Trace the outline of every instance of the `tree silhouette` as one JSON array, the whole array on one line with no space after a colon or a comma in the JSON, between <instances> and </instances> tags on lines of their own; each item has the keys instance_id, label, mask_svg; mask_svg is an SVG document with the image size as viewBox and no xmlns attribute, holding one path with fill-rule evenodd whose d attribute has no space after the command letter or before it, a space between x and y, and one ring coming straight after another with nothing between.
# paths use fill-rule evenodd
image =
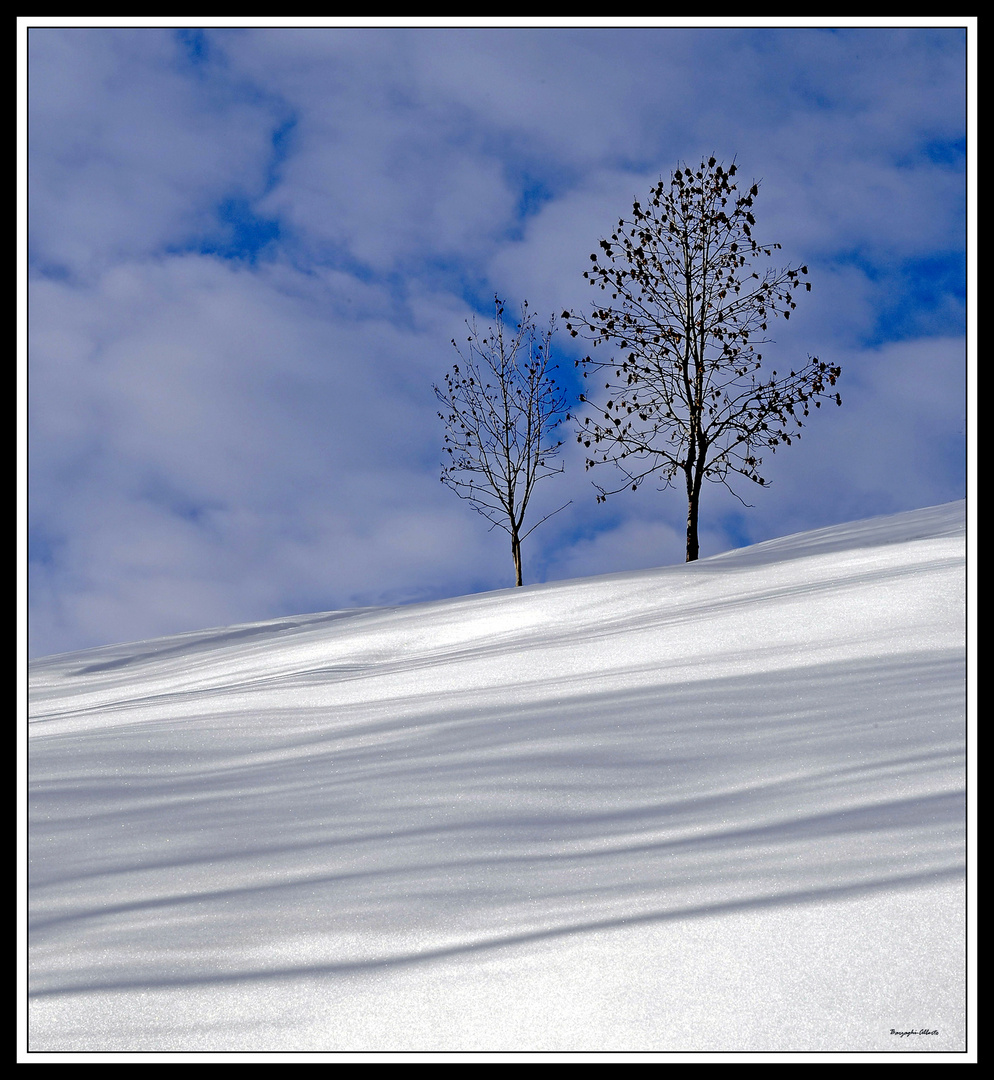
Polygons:
<instances>
[{"instance_id":1,"label":"tree silhouette","mask_svg":"<svg viewBox=\"0 0 994 1080\"><path fill-rule=\"evenodd\" d=\"M754 262L767 260L781 245L755 239L753 206L760 184L739 195L734 161L727 170L712 156L693 170L682 165L652 189L646 206L635 199L631 217L621 219L610 239L603 239L583 277L609 297L585 316L563 311L569 333L589 338L595 346L613 342L618 355L576 361L586 379L597 378L597 404L581 395L595 412L579 419L578 441L589 450L587 469L612 462L625 477L617 488L598 487L598 501L627 488L637 489L650 475L662 480L664 489L683 479L688 499L686 561L697 560L699 498L704 479L724 484L736 496L729 479L736 473L761 486L762 452L793 444L811 407L828 398L841 405L841 397L832 390L842 370L813 356L786 375L765 372L759 346L769 342L768 326L775 317L789 319L798 287L810 292L806 267L752 270Z\"/></svg>"},{"instance_id":2,"label":"tree silhouette","mask_svg":"<svg viewBox=\"0 0 994 1080\"><path fill-rule=\"evenodd\" d=\"M522 586L521 542L566 503L524 531L525 515L537 482L564 469L553 465L563 441L556 439L556 431L566 416L567 397L554 378L548 349L555 329L553 320L540 332L525 302L520 322L512 327L504 321L504 304L495 296L495 324L482 333L474 322L466 324L470 331L465 352L452 340L461 360L445 378L444 387L432 387L446 411L437 413L446 426L441 480L479 513L510 536L516 586Z\"/></svg>"}]
</instances>

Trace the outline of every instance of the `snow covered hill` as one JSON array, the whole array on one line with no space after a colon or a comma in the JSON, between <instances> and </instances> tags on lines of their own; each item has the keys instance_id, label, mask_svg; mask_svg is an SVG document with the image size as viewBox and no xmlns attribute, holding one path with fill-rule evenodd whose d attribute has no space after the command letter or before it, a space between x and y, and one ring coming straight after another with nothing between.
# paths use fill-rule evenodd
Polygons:
<instances>
[{"instance_id":1,"label":"snow covered hill","mask_svg":"<svg viewBox=\"0 0 994 1080\"><path fill-rule=\"evenodd\" d=\"M30 665L30 1051L962 1051L964 1046L965 510L963 502L783 538L694 563L421 604L303 616L43 658Z\"/></svg>"}]
</instances>

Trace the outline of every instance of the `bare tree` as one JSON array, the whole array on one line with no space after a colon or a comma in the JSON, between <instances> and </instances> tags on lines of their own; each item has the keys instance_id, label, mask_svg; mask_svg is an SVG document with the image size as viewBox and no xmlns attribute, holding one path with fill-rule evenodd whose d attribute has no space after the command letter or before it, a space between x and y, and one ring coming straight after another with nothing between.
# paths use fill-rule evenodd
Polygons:
<instances>
[{"instance_id":1,"label":"bare tree","mask_svg":"<svg viewBox=\"0 0 994 1080\"><path fill-rule=\"evenodd\" d=\"M810 291L806 267L751 270L753 262L768 259L782 245L758 241L753 235L757 182L744 194L737 194L735 162L726 170L713 156L696 168L679 167L652 189L646 207L635 199L631 217L621 219L610 239L603 239L584 276L610 298L583 317L564 311L568 332L591 339L595 346L611 342L619 354L576 361L586 377L598 380L597 404L582 396L596 414L580 419L578 441L589 450L587 469L612 462L625 478L617 488L598 487L598 501L656 476L663 490L682 478L688 499L686 560L698 559L698 503L703 480L719 482L739 497L729 483L735 473L763 486L761 451L774 450L799 438L803 419L826 398L841 404L841 396L831 391L842 370L813 356L786 375L766 374L758 347L772 340L766 334L773 317L789 318L796 305L793 294L800 287Z\"/></svg>"},{"instance_id":2,"label":"bare tree","mask_svg":"<svg viewBox=\"0 0 994 1080\"><path fill-rule=\"evenodd\" d=\"M556 467L562 441L555 438L558 427L566 417L567 396L554 378L548 349L555 329L554 319L541 331L524 303L520 321L512 326L505 323L503 303L495 296L495 324L482 333L474 321L466 324L470 331L465 351L452 339L461 360L445 378L444 387L434 386L436 396L446 409L438 414L446 426L441 480L494 526L505 530L510 536L516 586L522 586L521 543L532 531L567 504L548 514L524 532L525 516L537 482L564 470L561 463Z\"/></svg>"}]
</instances>

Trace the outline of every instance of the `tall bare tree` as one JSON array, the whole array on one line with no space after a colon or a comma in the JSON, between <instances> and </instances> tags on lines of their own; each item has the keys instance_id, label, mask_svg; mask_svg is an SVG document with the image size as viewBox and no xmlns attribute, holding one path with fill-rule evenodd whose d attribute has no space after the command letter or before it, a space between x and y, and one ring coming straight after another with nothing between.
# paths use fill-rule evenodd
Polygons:
<instances>
[{"instance_id":1,"label":"tall bare tree","mask_svg":"<svg viewBox=\"0 0 994 1080\"><path fill-rule=\"evenodd\" d=\"M434 390L445 411L438 413L446 428L441 480L494 526L509 533L517 587L522 585L521 541L567 503L524 530L525 515L537 482L564 470L562 464L555 465L563 442L555 437L560 424L566 419L567 395L554 379L549 350L555 327L553 318L545 329L540 329L525 302L519 322L507 324L502 301L496 295L494 324L481 332L474 321L466 324L470 332L463 349L452 339L461 360Z\"/></svg>"},{"instance_id":2,"label":"tall bare tree","mask_svg":"<svg viewBox=\"0 0 994 1080\"><path fill-rule=\"evenodd\" d=\"M687 497L686 560L697 560L699 502L703 480L719 482L739 497L729 483L734 473L763 486L761 453L795 441L811 406L829 398L841 406L841 397L832 390L842 369L810 356L786 375L765 369L759 346L771 341L766 332L774 317L789 319L798 287L810 292L806 266L752 270L753 263L769 259L782 245L758 240L753 234L758 183L739 194L734 161L727 170L712 156L694 169L682 165L652 189L646 206L635 199L631 217L621 219L610 239L603 239L584 276L607 297L586 316L563 312L569 332L617 348L617 354L576 361L586 378L596 382L596 403L581 395L595 412L580 419L578 441L589 450L586 468L613 463L625 478L615 489L597 486L599 502L625 488L637 489L648 477L657 477L665 489L682 478Z\"/></svg>"}]
</instances>

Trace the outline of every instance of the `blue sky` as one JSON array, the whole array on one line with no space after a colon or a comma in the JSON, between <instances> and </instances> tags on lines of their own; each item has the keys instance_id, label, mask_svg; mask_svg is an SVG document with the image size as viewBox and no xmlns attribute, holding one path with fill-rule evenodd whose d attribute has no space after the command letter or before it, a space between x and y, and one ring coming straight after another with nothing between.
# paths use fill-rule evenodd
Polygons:
<instances>
[{"instance_id":1,"label":"blue sky","mask_svg":"<svg viewBox=\"0 0 994 1080\"><path fill-rule=\"evenodd\" d=\"M782 243L781 263L808 265L812 288L768 351L771 358L818 356L842 366L843 407L814 418L799 444L768 460L769 490L741 490L751 509L714 484L701 496L701 555L801 530L965 497L967 484L967 31L950 25L819 28L615 26L467 27L126 28L30 24L26 34L26 388L28 649L31 656L294 613L431 599L511 585L514 573L507 541L438 482L442 433L432 389L457 358L449 342L499 294L513 309L525 300L542 316L590 303L582 269L619 217L680 162L713 153L762 185L754 210L763 238ZM565 472L536 497L572 504L530 536L524 550L525 583L680 562L686 506L679 492L644 488L598 506L578 448L568 439ZM558 360L569 385L580 346L560 332Z\"/></svg>"}]
</instances>

